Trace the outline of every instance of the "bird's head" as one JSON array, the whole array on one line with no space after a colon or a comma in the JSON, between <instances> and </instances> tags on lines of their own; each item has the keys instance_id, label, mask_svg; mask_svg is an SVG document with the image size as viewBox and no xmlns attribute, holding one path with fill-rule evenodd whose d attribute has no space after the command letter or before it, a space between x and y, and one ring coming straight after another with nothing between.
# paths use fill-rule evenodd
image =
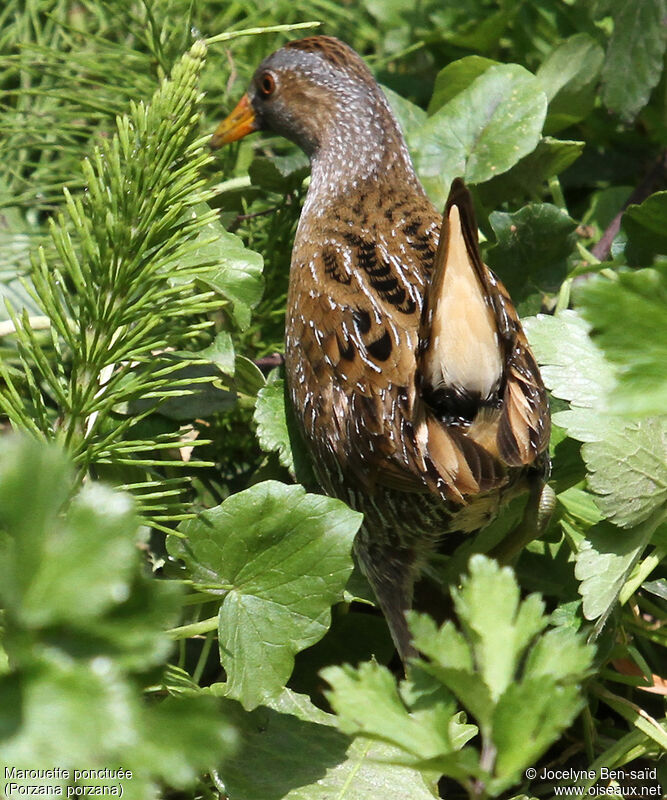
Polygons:
<instances>
[{"instance_id":1,"label":"bird's head","mask_svg":"<svg viewBox=\"0 0 667 800\"><path fill-rule=\"evenodd\" d=\"M249 88L230 115L219 125L211 140L211 146L215 148L237 140L254 131L264 130L279 134L296 143L311 157L325 145L335 146L337 140L346 145L360 146L376 126L378 136L386 126L387 104L372 74L359 56L347 45L335 38L326 36L315 36L290 42L266 58L255 72Z\"/></svg>"}]
</instances>

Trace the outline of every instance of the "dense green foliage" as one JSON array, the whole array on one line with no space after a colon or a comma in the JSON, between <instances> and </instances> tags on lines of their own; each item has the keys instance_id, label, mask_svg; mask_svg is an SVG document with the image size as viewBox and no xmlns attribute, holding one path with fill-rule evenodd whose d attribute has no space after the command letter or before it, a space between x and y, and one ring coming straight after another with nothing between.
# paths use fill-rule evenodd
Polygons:
<instances>
[{"instance_id":1,"label":"dense green foliage","mask_svg":"<svg viewBox=\"0 0 667 800\"><path fill-rule=\"evenodd\" d=\"M667 788L667 725L661 705L667 594L667 344L667 109L665 0L509 3L491 0L336 3L319 0L232 3L134 0L7 0L0 11L0 250L0 591L0 767L5 771L60 768L60 775L11 779L22 785L119 787L130 800L169 793L234 800L551 797L556 785ZM286 141L254 136L212 157L205 142L265 54L323 20L320 31L341 37L362 53L384 87L403 127L417 170L434 201L442 205L452 178L462 175L473 189L486 258L512 292L553 399L552 481L557 507L544 538L527 546L510 570L485 556L519 521L515 505L438 566L452 587L453 617L439 629L427 614L413 613L410 622L419 653L404 679L392 658L391 640L350 553L361 516L317 492L304 452L293 440L280 371L268 357L282 349L282 324L292 237L307 183L307 160ZM74 776L73 770L122 769L133 777ZM572 771L544 778L541 769ZM626 769L618 784L607 772Z\"/></svg>"}]
</instances>

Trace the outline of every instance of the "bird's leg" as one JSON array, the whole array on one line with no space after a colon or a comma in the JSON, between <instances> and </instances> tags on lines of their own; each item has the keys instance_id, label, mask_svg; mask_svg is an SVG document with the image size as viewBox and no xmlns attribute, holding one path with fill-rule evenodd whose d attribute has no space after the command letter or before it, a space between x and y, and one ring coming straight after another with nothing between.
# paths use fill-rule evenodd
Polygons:
<instances>
[{"instance_id":1,"label":"bird's leg","mask_svg":"<svg viewBox=\"0 0 667 800\"><path fill-rule=\"evenodd\" d=\"M522 549L531 541L539 537L545 530L548 525L556 503L556 497L554 491L548 484L544 483L541 477L535 476L530 483L530 492L521 522L495 547L488 554L502 564L510 564L515 560Z\"/></svg>"},{"instance_id":2,"label":"bird's leg","mask_svg":"<svg viewBox=\"0 0 667 800\"><path fill-rule=\"evenodd\" d=\"M379 542L361 532L356 544L356 550L364 572L374 592L379 605L388 624L393 641L404 665L410 656L417 655L411 643L411 638L406 619L405 614L412 606L414 584L420 570L421 560L416 550L399 542L392 542L390 536Z\"/></svg>"}]
</instances>

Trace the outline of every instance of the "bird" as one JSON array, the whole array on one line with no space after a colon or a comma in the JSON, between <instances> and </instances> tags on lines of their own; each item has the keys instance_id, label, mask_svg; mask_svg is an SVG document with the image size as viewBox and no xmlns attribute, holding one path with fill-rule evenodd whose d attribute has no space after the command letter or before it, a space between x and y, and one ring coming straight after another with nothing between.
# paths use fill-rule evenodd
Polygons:
<instances>
[{"instance_id":1,"label":"bird","mask_svg":"<svg viewBox=\"0 0 667 800\"><path fill-rule=\"evenodd\" d=\"M550 416L547 393L508 290L481 259L473 200L462 179L454 180L442 215L426 195L412 164L404 136L382 90L362 58L349 45L328 35L290 41L262 61L237 106L218 126L209 143L214 150L260 129L281 135L299 146L310 159L311 177L295 235L290 268L285 330L285 370L287 393L312 458L315 473L325 493L341 499L365 515L355 541L355 554L374 592L403 662L415 653L405 613L412 607L415 584L430 558L452 532L474 533L488 523L511 497L544 486L549 467Z\"/></svg>"}]
</instances>

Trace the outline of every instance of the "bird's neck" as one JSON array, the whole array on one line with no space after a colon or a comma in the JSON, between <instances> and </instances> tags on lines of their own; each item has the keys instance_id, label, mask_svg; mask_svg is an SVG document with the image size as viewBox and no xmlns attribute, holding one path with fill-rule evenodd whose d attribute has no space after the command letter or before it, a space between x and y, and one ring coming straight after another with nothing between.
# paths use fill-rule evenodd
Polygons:
<instances>
[{"instance_id":1,"label":"bird's neck","mask_svg":"<svg viewBox=\"0 0 667 800\"><path fill-rule=\"evenodd\" d=\"M332 111L332 119L316 148L310 153L311 169L311 181L306 202L312 214L323 213L333 203L338 203L345 197L364 190L368 183L385 183L389 187L401 187L401 191L423 194L423 190L414 170L404 139L397 122L384 97L378 95L370 114L368 108L340 107Z\"/></svg>"}]
</instances>

